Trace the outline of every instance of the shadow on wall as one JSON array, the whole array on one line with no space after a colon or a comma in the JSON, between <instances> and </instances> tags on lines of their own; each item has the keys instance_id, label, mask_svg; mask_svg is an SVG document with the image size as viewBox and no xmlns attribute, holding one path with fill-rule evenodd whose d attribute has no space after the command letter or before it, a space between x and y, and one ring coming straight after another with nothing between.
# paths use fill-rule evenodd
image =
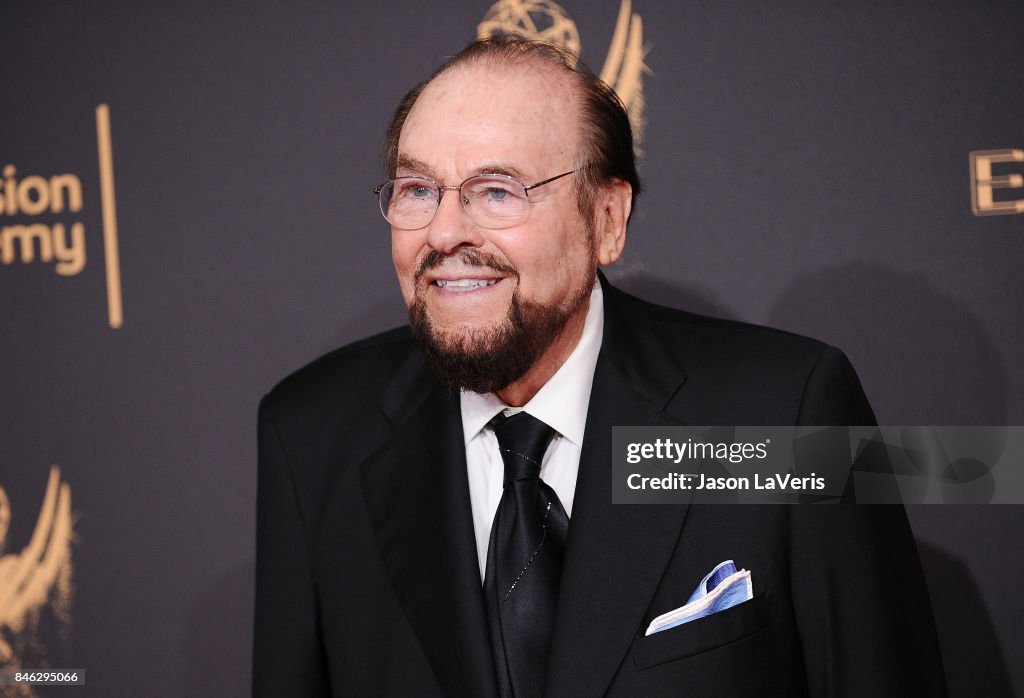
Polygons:
<instances>
[{"instance_id":1,"label":"shadow on wall","mask_svg":"<svg viewBox=\"0 0 1024 698\"><path fill-rule=\"evenodd\" d=\"M246 696L251 694L251 674L254 596L254 558L250 558L216 580L193 600L187 621L184 656L183 696Z\"/></svg>"},{"instance_id":2,"label":"shadow on wall","mask_svg":"<svg viewBox=\"0 0 1024 698\"><path fill-rule=\"evenodd\" d=\"M989 698L1011 698L1015 695L1004 652L994 629L992 618L979 593L975 579L966 564L942 550L918 539L918 548L933 603L950 697L983 695Z\"/></svg>"},{"instance_id":3,"label":"shadow on wall","mask_svg":"<svg viewBox=\"0 0 1024 698\"><path fill-rule=\"evenodd\" d=\"M609 280L617 287L644 300L666 306L705 315L733 320L739 319L736 314L724 306L709 292L697 287L664 281L642 271L637 271L613 266L605 270Z\"/></svg>"},{"instance_id":4,"label":"shadow on wall","mask_svg":"<svg viewBox=\"0 0 1024 698\"><path fill-rule=\"evenodd\" d=\"M880 422L887 425L998 425L1006 423L1008 378L1002 359L986 328L964 302L933 289L924 278L863 263L824 268L797 279L780 297L768 317L767 324L821 339L844 349L855 366Z\"/></svg>"}]
</instances>

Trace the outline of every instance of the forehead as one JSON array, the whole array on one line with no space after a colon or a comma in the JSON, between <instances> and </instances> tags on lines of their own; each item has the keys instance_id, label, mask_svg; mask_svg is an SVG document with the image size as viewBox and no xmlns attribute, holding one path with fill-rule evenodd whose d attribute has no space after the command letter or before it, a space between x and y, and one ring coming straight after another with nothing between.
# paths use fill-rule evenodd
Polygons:
<instances>
[{"instance_id":1,"label":"forehead","mask_svg":"<svg viewBox=\"0 0 1024 698\"><path fill-rule=\"evenodd\" d=\"M511 66L485 62L451 69L439 76L424 89L405 122L399 140L399 156L428 165L437 178L466 177L490 165L502 165L519 172L525 178L550 176L549 168L570 168L577 152L579 135L577 100L569 76L534 62Z\"/></svg>"}]
</instances>

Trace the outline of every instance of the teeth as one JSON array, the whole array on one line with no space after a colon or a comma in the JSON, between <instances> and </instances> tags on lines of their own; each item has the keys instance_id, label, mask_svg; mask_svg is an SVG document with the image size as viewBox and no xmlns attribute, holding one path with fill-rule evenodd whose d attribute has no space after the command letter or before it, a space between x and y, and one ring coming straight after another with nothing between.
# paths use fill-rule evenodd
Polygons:
<instances>
[{"instance_id":1,"label":"teeth","mask_svg":"<svg viewBox=\"0 0 1024 698\"><path fill-rule=\"evenodd\" d=\"M495 285L499 279L469 279L447 280L439 279L435 281L436 285L442 288L446 288L452 290L463 291L474 290L481 287Z\"/></svg>"}]
</instances>

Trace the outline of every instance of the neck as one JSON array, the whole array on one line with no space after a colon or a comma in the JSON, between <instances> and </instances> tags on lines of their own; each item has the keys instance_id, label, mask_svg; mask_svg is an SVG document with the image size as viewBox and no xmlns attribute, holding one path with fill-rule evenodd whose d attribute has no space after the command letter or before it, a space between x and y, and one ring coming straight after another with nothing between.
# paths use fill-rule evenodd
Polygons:
<instances>
[{"instance_id":1,"label":"neck","mask_svg":"<svg viewBox=\"0 0 1024 698\"><path fill-rule=\"evenodd\" d=\"M528 403L566 361L580 340L589 308L590 298L588 297L570 318L561 332L552 344L520 379L495 393L499 398L509 406L520 407Z\"/></svg>"}]
</instances>

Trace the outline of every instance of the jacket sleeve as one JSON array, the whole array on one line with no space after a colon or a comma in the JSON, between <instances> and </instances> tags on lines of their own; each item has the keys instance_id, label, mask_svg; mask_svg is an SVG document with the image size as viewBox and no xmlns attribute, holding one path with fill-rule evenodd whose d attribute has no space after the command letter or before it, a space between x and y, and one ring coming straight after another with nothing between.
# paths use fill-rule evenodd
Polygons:
<instances>
[{"instance_id":1,"label":"jacket sleeve","mask_svg":"<svg viewBox=\"0 0 1024 698\"><path fill-rule=\"evenodd\" d=\"M257 510L256 573L253 673L253 696L326 696L329 692L325 661L317 618L317 607L309 549L309 540L295 483L282 441L272 418L268 396L260 404Z\"/></svg>"},{"instance_id":2,"label":"jacket sleeve","mask_svg":"<svg viewBox=\"0 0 1024 698\"><path fill-rule=\"evenodd\" d=\"M811 696L940 697L947 695L938 642L928 592L913 537L902 505L804 505L790 506L790 567L791 590ZM852 366L840 350L829 347L824 351L806 383L798 423L806 425L874 425L874 415Z\"/></svg>"}]
</instances>

